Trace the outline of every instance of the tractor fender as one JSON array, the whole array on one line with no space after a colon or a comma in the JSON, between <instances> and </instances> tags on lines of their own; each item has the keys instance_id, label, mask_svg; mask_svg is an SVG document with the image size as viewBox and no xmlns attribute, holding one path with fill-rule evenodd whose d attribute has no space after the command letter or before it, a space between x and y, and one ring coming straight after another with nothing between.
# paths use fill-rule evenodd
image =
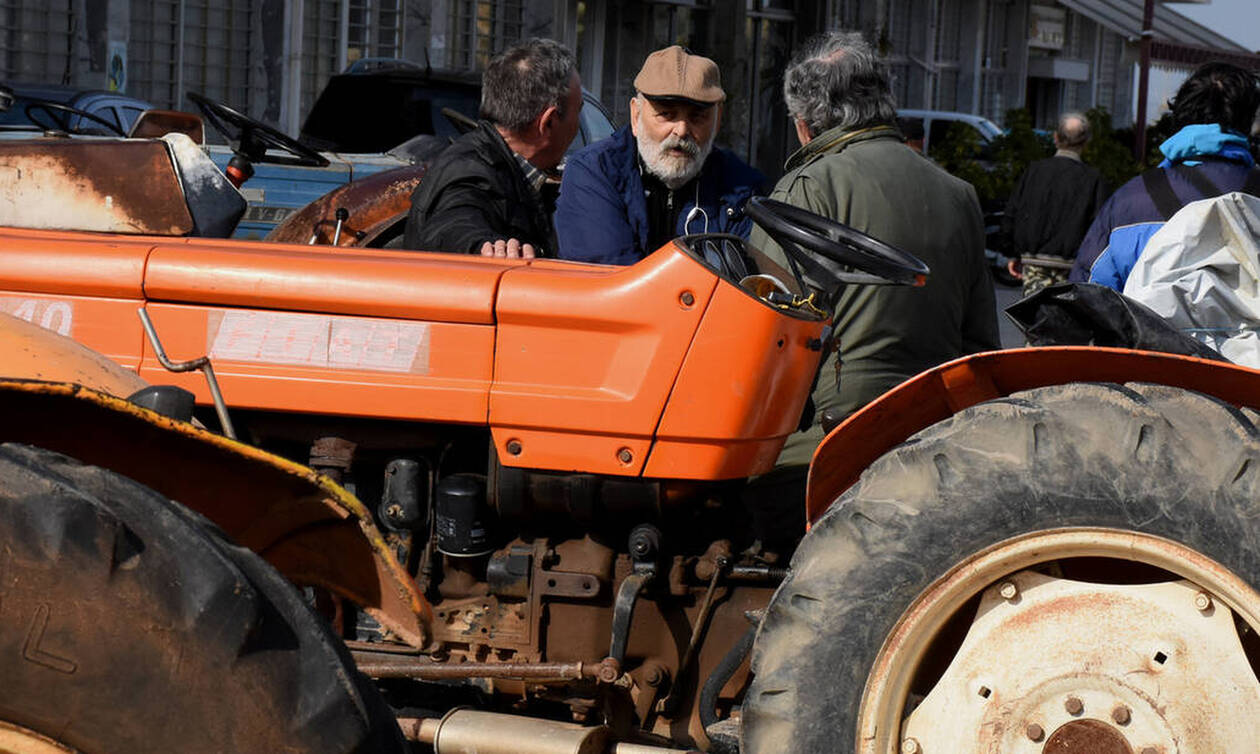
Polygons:
<instances>
[{"instance_id":1,"label":"tractor fender","mask_svg":"<svg viewBox=\"0 0 1260 754\"><path fill-rule=\"evenodd\" d=\"M45 311L45 317L48 327L0 312L0 375L13 378L73 383L87 386L114 395L125 397L147 386L147 382L109 358L65 336L52 331L49 327L63 326L69 330L69 312L60 317L54 308ZM34 316L33 306L29 316Z\"/></svg>"},{"instance_id":2,"label":"tractor fender","mask_svg":"<svg viewBox=\"0 0 1260 754\"><path fill-rule=\"evenodd\" d=\"M145 485L206 517L238 544L256 552L295 585L319 587L357 603L394 635L415 647L426 647L432 610L409 575L394 557L366 506L346 490L308 467L135 405L121 398L73 383L0 378L0 441L24 443L52 450L116 472Z\"/></svg>"},{"instance_id":3,"label":"tractor fender","mask_svg":"<svg viewBox=\"0 0 1260 754\"><path fill-rule=\"evenodd\" d=\"M857 481L864 470L879 457L918 432L973 405L1029 389L1076 382L1147 382L1182 388L1213 396L1235 406L1260 408L1260 371L1228 363L1172 354L1113 348L1076 346L1027 348L986 352L957 359L917 375L868 404L828 434L816 450L809 469L806 505L807 520L814 523L840 494Z\"/></svg>"}]
</instances>

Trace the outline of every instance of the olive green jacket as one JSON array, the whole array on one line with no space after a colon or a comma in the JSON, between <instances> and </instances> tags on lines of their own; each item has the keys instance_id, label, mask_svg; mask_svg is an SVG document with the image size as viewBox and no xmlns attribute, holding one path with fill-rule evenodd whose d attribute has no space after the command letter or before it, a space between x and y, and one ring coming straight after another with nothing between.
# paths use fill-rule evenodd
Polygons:
<instances>
[{"instance_id":1,"label":"olive green jacket","mask_svg":"<svg viewBox=\"0 0 1260 754\"><path fill-rule=\"evenodd\" d=\"M895 385L928 368L969 353L1000 347L993 287L985 262L983 221L974 189L905 145L895 128L882 126L854 131L830 129L790 156L786 173L770 196L836 220L916 255L932 270L924 287L849 285L840 294L833 318L839 345L839 369L834 352L825 361L813 394L818 418L825 409L846 417ZM779 460L779 465L806 465L823 434L817 418L811 428L790 437ZM779 261L785 260L783 251L757 226L751 236L751 243Z\"/></svg>"}]
</instances>

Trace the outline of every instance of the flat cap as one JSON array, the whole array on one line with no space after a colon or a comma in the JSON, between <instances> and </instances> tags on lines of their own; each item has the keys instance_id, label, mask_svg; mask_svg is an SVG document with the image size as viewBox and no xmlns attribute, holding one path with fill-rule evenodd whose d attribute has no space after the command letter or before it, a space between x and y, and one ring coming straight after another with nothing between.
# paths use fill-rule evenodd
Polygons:
<instances>
[{"instance_id":1,"label":"flat cap","mask_svg":"<svg viewBox=\"0 0 1260 754\"><path fill-rule=\"evenodd\" d=\"M654 52L649 55L634 82L635 89L650 99L681 99L704 105L711 105L724 101L726 96L721 86L719 68L712 59L692 54L680 46L675 45Z\"/></svg>"}]
</instances>

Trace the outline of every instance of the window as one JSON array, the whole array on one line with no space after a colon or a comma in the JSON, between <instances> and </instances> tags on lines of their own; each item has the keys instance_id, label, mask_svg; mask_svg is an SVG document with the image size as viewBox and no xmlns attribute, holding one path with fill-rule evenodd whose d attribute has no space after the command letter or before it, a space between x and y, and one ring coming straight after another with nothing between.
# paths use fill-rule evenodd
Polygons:
<instances>
[{"instance_id":1,"label":"window","mask_svg":"<svg viewBox=\"0 0 1260 754\"><path fill-rule=\"evenodd\" d=\"M0 0L0 79L10 82L54 83L70 83L72 48L76 33L70 0Z\"/></svg>"},{"instance_id":2,"label":"window","mask_svg":"<svg viewBox=\"0 0 1260 754\"><path fill-rule=\"evenodd\" d=\"M854 30L859 28L860 19L859 14L859 0L837 0L831 5L832 13L828 28L848 30Z\"/></svg>"},{"instance_id":3,"label":"window","mask_svg":"<svg viewBox=\"0 0 1260 754\"><path fill-rule=\"evenodd\" d=\"M796 145L782 93L782 76L790 58L794 37L795 17L791 12L780 8L754 10L756 4L750 2L746 14L746 57L751 67L746 99L749 104L745 154L748 161L769 173L779 166Z\"/></svg>"},{"instance_id":4,"label":"window","mask_svg":"<svg viewBox=\"0 0 1260 754\"><path fill-rule=\"evenodd\" d=\"M936 24L935 59L936 86L934 108L944 110L957 110L958 104L959 71L961 66L962 45L960 16L962 10L959 3L954 0L939 0Z\"/></svg>"},{"instance_id":5,"label":"window","mask_svg":"<svg viewBox=\"0 0 1260 754\"><path fill-rule=\"evenodd\" d=\"M251 114L260 115L264 106L265 86L262 80L262 70L250 43L254 0L183 0L183 53L182 83L184 91L194 91Z\"/></svg>"},{"instance_id":6,"label":"window","mask_svg":"<svg viewBox=\"0 0 1260 754\"><path fill-rule=\"evenodd\" d=\"M185 93L192 91L254 116L262 115L265 105L266 88L259 54L250 42L257 16L256 7L260 0L132 0L130 18L130 40L128 44L128 94L146 99L159 107L186 109L192 106L185 99Z\"/></svg>"},{"instance_id":7,"label":"window","mask_svg":"<svg viewBox=\"0 0 1260 754\"><path fill-rule=\"evenodd\" d=\"M343 72L357 61L367 58L397 58L402 55L404 40L401 5L402 0L304 0L303 6L300 121L311 109L320 93L333 75Z\"/></svg>"},{"instance_id":8,"label":"window","mask_svg":"<svg viewBox=\"0 0 1260 754\"><path fill-rule=\"evenodd\" d=\"M600 46L602 54L600 69L602 75L601 90L596 93L601 101L608 107L615 122L625 124L629 119L629 100L634 95L633 80L649 52L676 43L697 51L704 51L709 48L711 12L707 3L685 0L669 3L652 0L642 3L604 3L605 38ZM584 79L585 85L590 86L595 82Z\"/></svg>"},{"instance_id":9,"label":"window","mask_svg":"<svg viewBox=\"0 0 1260 754\"><path fill-rule=\"evenodd\" d=\"M491 57L521 39L523 35L523 0L454 0L451 5L450 28L450 67L459 70L481 70L487 65Z\"/></svg>"},{"instance_id":10,"label":"window","mask_svg":"<svg viewBox=\"0 0 1260 754\"><path fill-rule=\"evenodd\" d=\"M337 0L304 0L303 5L302 39L301 98L300 113L302 117L311 110L316 98L333 75L340 72L343 67L340 44L341 40L341 2Z\"/></svg>"},{"instance_id":11,"label":"window","mask_svg":"<svg viewBox=\"0 0 1260 754\"><path fill-rule=\"evenodd\" d=\"M927 31L930 24L930 9L926 3L917 3L910 0L889 0L886 35L888 44L885 53L891 74L894 99L900 107L932 107L925 97L928 86Z\"/></svg>"},{"instance_id":12,"label":"window","mask_svg":"<svg viewBox=\"0 0 1260 754\"><path fill-rule=\"evenodd\" d=\"M129 92L147 99L160 107L177 109L184 105L180 88L180 0L133 0L131 8L130 40L128 46Z\"/></svg>"},{"instance_id":13,"label":"window","mask_svg":"<svg viewBox=\"0 0 1260 754\"><path fill-rule=\"evenodd\" d=\"M988 118L1000 120L1010 106L1006 88L1007 44L1007 33L1009 6L1004 2L991 2L988 7L988 16L986 20L985 47L982 70L980 114Z\"/></svg>"},{"instance_id":14,"label":"window","mask_svg":"<svg viewBox=\"0 0 1260 754\"><path fill-rule=\"evenodd\" d=\"M285 15L274 5L267 9L263 0L130 0L130 40L128 44L128 93L147 100L162 108L189 109L185 92L197 92L265 122L278 123L280 111L279 87L290 85L281 62ZM287 7L302 10L301 100L299 118L307 112L329 78L359 58L400 56L403 45L402 0L305 0ZM0 0L0 20L4 19L4 1ZM65 4L70 0L53 0Z\"/></svg>"}]
</instances>

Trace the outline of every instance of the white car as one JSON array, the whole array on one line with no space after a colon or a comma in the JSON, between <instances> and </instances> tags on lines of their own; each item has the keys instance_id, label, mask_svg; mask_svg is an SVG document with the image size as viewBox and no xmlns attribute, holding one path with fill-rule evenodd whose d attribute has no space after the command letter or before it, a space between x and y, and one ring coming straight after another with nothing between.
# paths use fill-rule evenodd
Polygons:
<instances>
[{"instance_id":1,"label":"white car","mask_svg":"<svg viewBox=\"0 0 1260 754\"><path fill-rule=\"evenodd\" d=\"M1003 133L1002 129L990 120L978 115L958 112L934 110L898 109L897 114L900 124L912 123L923 127L923 154L930 154L931 145L944 139L950 127L957 123L961 123L973 129L977 134L982 150L997 136Z\"/></svg>"}]
</instances>

